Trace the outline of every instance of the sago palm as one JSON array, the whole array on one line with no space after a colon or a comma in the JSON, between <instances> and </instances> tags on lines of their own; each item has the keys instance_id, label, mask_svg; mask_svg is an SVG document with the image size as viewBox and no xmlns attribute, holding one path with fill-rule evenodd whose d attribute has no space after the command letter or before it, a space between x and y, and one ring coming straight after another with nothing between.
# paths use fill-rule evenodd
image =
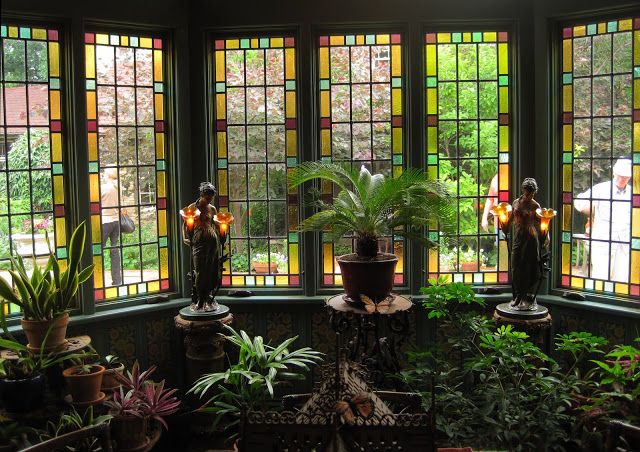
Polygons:
<instances>
[{"instance_id":1,"label":"sago palm","mask_svg":"<svg viewBox=\"0 0 640 452\"><path fill-rule=\"evenodd\" d=\"M393 178L378 174L372 175L363 164L359 172L347 164L343 165L323 162L305 162L298 166L289 177L289 188L296 187L308 181L317 179L335 184L339 190L332 203L325 202L317 190L312 193L312 204L319 210L301 223L300 230L305 231L323 231L330 240L336 240L348 234L354 234L356 241L356 253L361 258L374 258L378 252L378 241L381 236L391 234L403 236L427 246L437 245L423 234L424 227L437 224L441 231L452 232L455 219L454 204L444 185L440 181L431 179L421 170L412 168L406 169L398 176Z\"/></svg>"}]
</instances>

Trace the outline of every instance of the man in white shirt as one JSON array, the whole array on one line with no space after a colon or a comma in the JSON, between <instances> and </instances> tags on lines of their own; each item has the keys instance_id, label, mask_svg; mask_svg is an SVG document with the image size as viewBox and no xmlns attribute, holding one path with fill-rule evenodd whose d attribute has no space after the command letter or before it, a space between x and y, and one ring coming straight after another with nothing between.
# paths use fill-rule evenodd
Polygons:
<instances>
[{"instance_id":1,"label":"man in white shirt","mask_svg":"<svg viewBox=\"0 0 640 452\"><path fill-rule=\"evenodd\" d=\"M597 184L583 193L579 194L574 201L574 207L591 218L590 245L591 278L602 280L609 280L628 283L629 278L630 229L631 219L631 199L632 187L629 183L632 173L632 162L627 158L619 158L612 169L613 175L613 180Z\"/></svg>"},{"instance_id":2,"label":"man in white shirt","mask_svg":"<svg viewBox=\"0 0 640 452\"><path fill-rule=\"evenodd\" d=\"M105 247L108 239L111 247L109 251L111 270L111 286L117 286L122 284L122 273L120 253L118 246L120 235L119 193L118 182L118 169L113 167L107 167L103 173L103 179L101 183L101 198L102 246Z\"/></svg>"}]
</instances>

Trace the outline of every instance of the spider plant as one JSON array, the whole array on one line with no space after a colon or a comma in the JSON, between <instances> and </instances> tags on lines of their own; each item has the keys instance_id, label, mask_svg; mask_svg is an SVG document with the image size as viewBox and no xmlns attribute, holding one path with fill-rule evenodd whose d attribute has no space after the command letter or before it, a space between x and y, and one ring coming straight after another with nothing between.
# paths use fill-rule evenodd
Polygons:
<instances>
[{"instance_id":1,"label":"spider plant","mask_svg":"<svg viewBox=\"0 0 640 452\"><path fill-rule=\"evenodd\" d=\"M304 162L296 168L289 177L289 187L294 188L308 181L317 179L321 181L335 184L339 190L332 202L324 201L318 189L311 192L311 203L319 211L303 221L300 228L303 231L323 231L329 240L336 240L350 233L355 235L356 245L356 253L360 259L374 258L379 252L378 241L381 236L393 234L402 236L427 246L432 246L437 244L422 233L424 227L437 224L442 231L453 232L455 216L454 204L444 185L440 181L429 179L427 174L418 169L408 168L396 177L386 177L380 173L372 175L363 164L359 172L348 165L320 162Z\"/></svg>"}]
</instances>

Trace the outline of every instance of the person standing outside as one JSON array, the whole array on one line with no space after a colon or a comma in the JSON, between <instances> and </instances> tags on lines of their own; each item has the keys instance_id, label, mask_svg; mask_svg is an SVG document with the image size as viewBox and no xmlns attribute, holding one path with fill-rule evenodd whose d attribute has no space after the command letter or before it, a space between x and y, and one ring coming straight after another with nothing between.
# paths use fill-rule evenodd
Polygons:
<instances>
[{"instance_id":1,"label":"person standing outside","mask_svg":"<svg viewBox=\"0 0 640 452\"><path fill-rule=\"evenodd\" d=\"M574 201L574 207L580 212L584 213L590 220L590 232L591 242L590 246L591 278L603 280L610 280L627 283L629 279L629 257L630 249L631 199L632 187L629 183L632 173L632 163L630 159L622 157L618 159L612 168L613 180L598 183L591 188L578 195Z\"/></svg>"},{"instance_id":2,"label":"person standing outside","mask_svg":"<svg viewBox=\"0 0 640 452\"><path fill-rule=\"evenodd\" d=\"M102 229L101 240L104 248L109 238L110 245L111 285L116 286L123 284L120 251L118 247L120 236L119 192L118 183L118 168L110 167L104 170L103 177L101 184L101 201L102 211L101 215Z\"/></svg>"}]
</instances>

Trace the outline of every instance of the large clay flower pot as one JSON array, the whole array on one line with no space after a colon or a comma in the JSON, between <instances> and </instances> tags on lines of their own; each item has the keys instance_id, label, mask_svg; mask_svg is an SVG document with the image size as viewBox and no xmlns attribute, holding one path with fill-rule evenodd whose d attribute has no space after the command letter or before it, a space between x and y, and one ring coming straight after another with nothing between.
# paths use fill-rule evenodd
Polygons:
<instances>
[{"instance_id":1,"label":"large clay flower pot","mask_svg":"<svg viewBox=\"0 0 640 452\"><path fill-rule=\"evenodd\" d=\"M266 274L270 273L272 274L277 273L277 264L276 262L266 263L268 262L261 263L263 262L254 262L256 261L252 262L252 268L254 269L255 273L262 274Z\"/></svg>"},{"instance_id":2,"label":"large clay flower pot","mask_svg":"<svg viewBox=\"0 0 640 452\"><path fill-rule=\"evenodd\" d=\"M45 390L45 377L41 373L30 378L15 380L4 379L0 380L0 401L7 412L14 413L26 413L43 406L43 397Z\"/></svg>"},{"instance_id":3,"label":"large clay flower pot","mask_svg":"<svg viewBox=\"0 0 640 452\"><path fill-rule=\"evenodd\" d=\"M147 417L141 417L130 415L115 415L112 419L110 423L112 438L117 442L117 450L133 450L141 447L146 443ZM113 415L115 413L109 412Z\"/></svg>"},{"instance_id":4,"label":"large clay flower pot","mask_svg":"<svg viewBox=\"0 0 640 452\"><path fill-rule=\"evenodd\" d=\"M62 316L52 320L28 320L22 319L21 324L28 341L28 346L32 351L37 352L43 347L43 343L46 336L46 344L44 344L45 351L51 350L56 348L63 344L65 340L67 328L69 321L69 314L65 312ZM47 335L50 327L51 329L47 337Z\"/></svg>"},{"instance_id":5,"label":"large clay flower pot","mask_svg":"<svg viewBox=\"0 0 640 452\"><path fill-rule=\"evenodd\" d=\"M360 295L366 295L377 303L383 300L390 295L393 287L395 269L398 259L396 255L385 253L380 253L373 259L360 260L356 254L349 254L337 257L337 260L340 267L344 289L350 302L360 303Z\"/></svg>"},{"instance_id":6,"label":"large clay flower pot","mask_svg":"<svg viewBox=\"0 0 640 452\"><path fill-rule=\"evenodd\" d=\"M102 378L105 371L105 367L95 364L91 366L91 373L80 373L81 366L75 366L64 370L63 375L67 383L68 389L74 403L85 403L97 401L101 396L101 390Z\"/></svg>"}]
</instances>

